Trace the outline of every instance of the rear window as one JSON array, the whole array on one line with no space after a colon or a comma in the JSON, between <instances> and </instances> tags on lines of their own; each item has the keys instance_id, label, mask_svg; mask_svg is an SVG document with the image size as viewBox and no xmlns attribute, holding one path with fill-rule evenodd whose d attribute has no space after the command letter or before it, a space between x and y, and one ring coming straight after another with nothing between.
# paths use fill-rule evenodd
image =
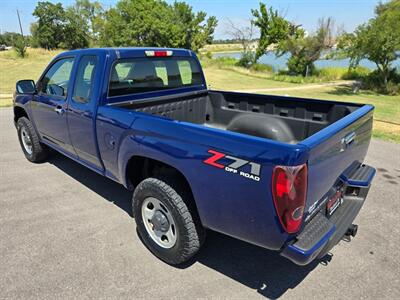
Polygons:
<instances>
[{"instance_id":1,"label":"rear window","mask_svg":"<svg viewBox=\"0 0 400 300\"><path fill-rule=\"evenodd\" d=\"M201 72L197 63L192 57L157 57L155 58L144 58L122 59L118 61L113 65L110 76L109 90L108 94L110 97L162 90L174 89L184 87L188 87L203 84Z\"/></svg>"}]
</instances>

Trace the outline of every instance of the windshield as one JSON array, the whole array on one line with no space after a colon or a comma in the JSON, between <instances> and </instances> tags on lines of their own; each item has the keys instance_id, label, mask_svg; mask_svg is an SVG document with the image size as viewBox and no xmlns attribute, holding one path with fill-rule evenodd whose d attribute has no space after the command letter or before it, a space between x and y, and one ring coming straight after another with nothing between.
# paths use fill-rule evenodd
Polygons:
<instances>
[{"instance_id":1,"label":"windshield","mask_svg":"<svg viewBox=\"0 0 400 300\"><path fill-rule=\"evenodd\" d=\"M201 72L198 64L192 57L154 57L150 58L121 59L114 64L111 71L108 96L109 97L163 90L194 86L203 84Z\"/></svg>"}]
</instances>

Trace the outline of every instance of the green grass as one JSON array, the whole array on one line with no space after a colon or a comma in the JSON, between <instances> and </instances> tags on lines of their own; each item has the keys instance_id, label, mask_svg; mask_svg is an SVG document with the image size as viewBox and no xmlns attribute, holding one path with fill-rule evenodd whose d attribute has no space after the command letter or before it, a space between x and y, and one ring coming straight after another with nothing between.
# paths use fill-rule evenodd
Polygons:
<instances>
[{"instance_id":1,"label":"green grass","mask_svg":"<svg viewBox=\"0 0 400 300\"><path fill-rule=\"evenodd\" d=\"M54 56L63 51L62 50L50 51L42 49L28 49L28 56L25 58L18 58L14 50L4 51L0 52L0 94L11 94L15 89L15 82L22 79L32 79L37 80L41 73Z\"/></svg>"},{"instance_id":2,"label":"green grass","mask_svg":"<svg viewBox=\"0 0 400 300\"><path fill-rule=\"evenodd\" d=\"M344 79L342 80L358 79L366 77L371 71L371 69L365 67L359 66L357 66L357 67L350 70L346 67L327 67L317 70L318 75L320 78L324 78L327 80L335 80Z\"/></svg>"},{"instance_id":3,"label":"green grass","mask_svg":"<svg viewBox=\"0 0 400 300\"><path fill-rule=\"evenodd\" d=\"M232 67L232 69L226 69L213 66L209 67L205 67L204 70L207 83L212 89L235 90L245 89L270 88L278 88L298 86L297 84L276 81L253 74L249 71L246 73L241 70L239 71L235 71L235 67Z\"/></svg>"},{"instance_id":4,"label":"green grass","mask_svg":"<svg viewBox=\"0 0 400 300\"><path fill-rule=\"evenodd\" d=\"M274 74L270 77L275 80L296 83L314 83L334 81L341 80L349 80L360 79L367 76L371 71L370 69L360 66L350 70L346 67L327 67L316 70L316 75L306 77L289 75L285 74L287 72L280 72L280 74Z\"/></svg>"},{"instance_id":5,"label":"green grass","mask_svg":"<svg viewBox=\"0 0 400 300\"><path fill-rule=\"evenodd\" d=\"M32 79L37 80L44 69L54 56L63 51L61 50L49 51L42 49L28 49L28 56L25 58L18 58L14 50L4 51L0 52L0 94L12 94L15 89L15 82L22 79ZM0 107L6 107L12 105L12 98L5 98L0 95Z\"/></svg>"}]
</instances>

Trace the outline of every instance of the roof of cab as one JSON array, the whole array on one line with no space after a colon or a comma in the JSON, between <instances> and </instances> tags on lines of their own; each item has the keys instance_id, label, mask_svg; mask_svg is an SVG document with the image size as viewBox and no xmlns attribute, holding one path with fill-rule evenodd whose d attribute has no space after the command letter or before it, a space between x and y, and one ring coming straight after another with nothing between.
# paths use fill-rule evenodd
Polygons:
<instances>
[{"instance_id":1,"label":"roof of cab","mask_svg":"<svg viewBox=\"0 0 400 300\"><path fill-rule=\"evenodd\" d=\"M169 48L147 47L122 47L120 48L89 48L73 50L67 51L60 54L57 57L72 55L99 54L107 54L121 58L141 57L145 57L145 51L153 50L154 51L172 51L174 56L194 56L194 54L191 50L179 48Z\"/></svg>"}]
</instances>

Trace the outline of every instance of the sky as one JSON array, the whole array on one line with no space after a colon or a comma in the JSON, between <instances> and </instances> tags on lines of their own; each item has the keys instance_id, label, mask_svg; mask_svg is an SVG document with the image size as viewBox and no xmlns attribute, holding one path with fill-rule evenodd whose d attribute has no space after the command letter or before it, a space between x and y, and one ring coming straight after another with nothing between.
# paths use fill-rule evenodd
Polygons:
<instances>
[{"instance_id":1,"label":"sky","mask_svg":"<svg viewBox=\"0 0 400 300\"><path fill-rule=\"evenodd\" d=\"M264 0L263 2L281 12L287 19L303 26L307 31L312 32L316 27L318 19L322 17L333 17L337 25L342 26L347 31L352 31L358 25L367 21L373 17L375 7L379 0ZM215 39L220 39L229 38L227 31L227 20L229 19L240 26L244 26L251 17L251 9L258 8L260 0L185 0L191 5L195 11L204 11L209 15L213 15L217 17L219 23L214 36ZM18 0L0 0L0 32L11 31L19 32L19 27L16 12L17 8L20 13L24 34L29 33L30 24L35 21L32 13L38 1ZM99 0L105 8L113 7L118 0ZM63 6L67 6L75 2L75 0L62 0L54 1L50 0L50 2L61 2ZM170 4L174 0L167 0Z\"/></svg>"}]
</instances>

